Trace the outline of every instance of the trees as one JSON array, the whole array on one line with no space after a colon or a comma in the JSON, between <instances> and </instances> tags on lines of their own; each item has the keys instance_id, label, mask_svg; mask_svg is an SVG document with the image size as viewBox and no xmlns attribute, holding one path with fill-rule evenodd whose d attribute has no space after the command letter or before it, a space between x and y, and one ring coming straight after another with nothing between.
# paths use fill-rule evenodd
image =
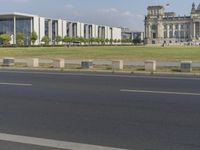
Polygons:
<instances>
[{"instance_id":1,"label":"trees","mask_svg":"<svg viewBox=\"0 0 200 150\"><path fill-rule=\"evenodd\" d=\"M0 37L0 41L4 42L3 43L3 45L8 45L11 40L11 36L7 34L1 34Z\"/></svg>"},{"instance_id":2,"label":"trees","mask_svg":"<svg viewBox=\"0 0 200 150\"><path fill-rule=\"evenodd\" d=\"M61 36L56 36L55 38L56 44L60 44L58 43L64 40L62 38Z\"/></svg>"},{"instance_id":3,"label":"trees","mask_svg":"<svg viewBox=\"0 0 200 150\"><path fill-rule=\"evenodd\" d=\"M82 37L78 37L77 40L78 42L82 43L86 43L86 39Z\"/></svg>"},{"instance_id":4,"label":"trees","mask_svg":"<svg viewBox=\"0 0 200 150\"><path fill-rule=\"evenodd\" d=\"M69 46L73 40L72 37L66 36L63 38L63 42L68 43Z\"/></svg>"},{"instance_id":5,"label":"trees","mask_svg":"<svg viewBox=\"0 0 200 150\"><path fill-rule=\"evenodd\" d=\"M109 41L111 45L113 44L113 40L112 37Z\"/></svg>"},{"instance_id":6,"label":"trees","mask_svg":"<svg viewBox=\"0 0 200 150\"><path fill-rule=\"evenodd\" d=\"M116 44L118 40L116 39L115 39L112 41Z\"/></svg>"},{"instance_id":7,"label":"trees","mask_svg":"<svg viewBox=\"0 0 200 150\"><path fill-rule=\"evenodd\" d=\"M91 37L93 38L89 38L88 40L90 45L93 45L95 41L95 38Z\"/></svg>"},{"instance_id":8,"label":"trees","mask_svg":"<svg viewBox=\"0 0 200 150\"><path fill-rule=\"evenodd\" d=\"M34 46L35 44L35 43L38 38L38 36L36 32L35 31L31 33L31 41Z\"/></svg>"},{"instance_id":9,"label":"trees","mask_svg":"<svg viewBox=\"0 0 200 150\"><path fill-rule=\"evenodd\" d=\"M105 40L106 45L107 44L109 43L109 39L107 37Z\"/></svg>"},{"instance_id":10,"label":"trees","mask_svg":"<svg viewBox=\"0 0 200 150\"><path fill-rule=\"evenodd\" d=\"M24 45L24 34L20 32L19 31L16 35L16 42L18 46L20 46Z\"/></svg>"},{"instance_id":11,"label":"trees","mask_svg":"<svg viewBox=\"0 0 200 150\"><path fill-rule=\"evenodd\" d=\"M48 36L44 36L41 41L45 43L45 45L48 45L50 40Z\"/></svg>"}]
</instances>

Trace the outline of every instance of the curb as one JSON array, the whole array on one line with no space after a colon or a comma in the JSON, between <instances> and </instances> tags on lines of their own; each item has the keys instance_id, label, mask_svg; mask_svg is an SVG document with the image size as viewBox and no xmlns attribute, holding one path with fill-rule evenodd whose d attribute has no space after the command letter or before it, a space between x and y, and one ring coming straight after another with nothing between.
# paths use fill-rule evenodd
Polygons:
<instances>
[{"instance_id":1,"label":"curb","mask_svg":"<svg viewBox=\"0 0 200 150\"><path fill-rule=\"evenodd\" d=\"M118 71L108 70L102 70L86 69L68 69L52 68L43 68L37 67L39 68L32 68L28 67L30 68L20 67L0 67L0 71L3 70L8 70L12 71L13 69L13 71L17 70L24 71L51 71L68 72L82 72L99 73L111 73L115 74L113 73L120 74L130 74L135 75L133 74L137 75L141 74L148 75L165 75L182 76L199 76L200 78L200 73L194 73L190 72L192 73L175 72L155 72L139 71L124 71L116 70Z\"/></svg>"}]
</instances>

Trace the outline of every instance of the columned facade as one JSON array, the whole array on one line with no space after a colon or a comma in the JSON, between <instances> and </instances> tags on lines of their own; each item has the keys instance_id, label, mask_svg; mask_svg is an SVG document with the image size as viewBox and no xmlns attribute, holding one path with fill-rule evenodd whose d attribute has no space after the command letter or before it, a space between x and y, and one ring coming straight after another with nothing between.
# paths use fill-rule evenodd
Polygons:
<instances>
[{"instance_id":1,"label":"columned facade","mask_svg":"<svg viewBox=\"0 0 200 150\"><path fill-rule=\"evenodd\" d=\"M165 10L164 6L149 6L148 9L148 13L145 18L145 43L148 44L157 44L170 43L191 42L200 42L200 5L196 8L195 4L192 5L192 10L190 16L178 16L173 12L165 12Z\"/></svg>"},{"instance_id":2,"label":"columned facade","mask_svg":"<svg viewBox=\"0 0 200 150\"><path fill-rule=\"evenodd\" d=\"M116 40L121 40L121 28L110 27L106 26L91 24L87 24L80 22L72 22L67 20L57 19L46 18L35 15L20 13L8 13L10 14L4 13L6 14L0 14L0 34L7 34L11 36L11 39L10 44L16 44L16 37L17 33L23 33L24 37L24 44L28 46L31 42L31 33L36 32L38 38L35 43L36 45L44 43L42 42L43 36L47 36L49 39L49 44L54 44L57 36L61 36L63 38L66 36L70 37L74 37L93 38L111 39ZM2 44L1 40L0 44Z\"/></svg>"}]
</instances>

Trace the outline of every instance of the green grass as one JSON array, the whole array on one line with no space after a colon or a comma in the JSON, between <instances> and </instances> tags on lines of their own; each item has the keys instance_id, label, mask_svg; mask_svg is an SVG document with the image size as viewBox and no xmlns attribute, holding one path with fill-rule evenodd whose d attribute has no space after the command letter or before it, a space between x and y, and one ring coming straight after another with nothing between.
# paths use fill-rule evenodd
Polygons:
<instances>
[{"instance_id":1,"label":"green grass","mask_svg":"<svg viewBox=\"0 0 200 150\"><path fill-rule=\"evenodd\" d=\"M51 58L49 59L55 58L76 59L113 59L134 60L145 60L149 59L160 60L200 60L200 47L148 47L142 46L144 47L122 46L102 46L98 47L96 46L94 47L69 47L71 48L65 47L41 47L19 48L0 48L0 57L10 56L18 58L36 57L41 58Z\"/></svg>"}]
</instances>

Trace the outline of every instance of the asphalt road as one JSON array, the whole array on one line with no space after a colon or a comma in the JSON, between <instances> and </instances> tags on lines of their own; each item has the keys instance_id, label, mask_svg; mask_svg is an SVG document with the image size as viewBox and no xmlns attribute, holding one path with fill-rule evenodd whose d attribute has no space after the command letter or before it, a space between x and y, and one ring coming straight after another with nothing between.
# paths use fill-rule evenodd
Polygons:
<instances>
[{"instance_id":1,"label":"asphalt road","mask_svg":"<svg viewBox=\"0 0 200 150\"><path fill-rule=\"evenodd\" d=\"M114 149L116 148L136 150L200 150L200 78L194 77L160 76L132 75L109 74L75 73L42 72L26 71L6 71L0 70L0 133L4 134L46 139L50 139L58 141L73 142L79 144L83 144L99 146L109 147ZM60 147L54 147L41 145L34 145L34 143L23 144L24 139L20 137L16 140L4 140L4 135L0 135L0 149L5 150L26 150L24 149L35 150L56 150Z\"/></svg>"}]
</instances>

